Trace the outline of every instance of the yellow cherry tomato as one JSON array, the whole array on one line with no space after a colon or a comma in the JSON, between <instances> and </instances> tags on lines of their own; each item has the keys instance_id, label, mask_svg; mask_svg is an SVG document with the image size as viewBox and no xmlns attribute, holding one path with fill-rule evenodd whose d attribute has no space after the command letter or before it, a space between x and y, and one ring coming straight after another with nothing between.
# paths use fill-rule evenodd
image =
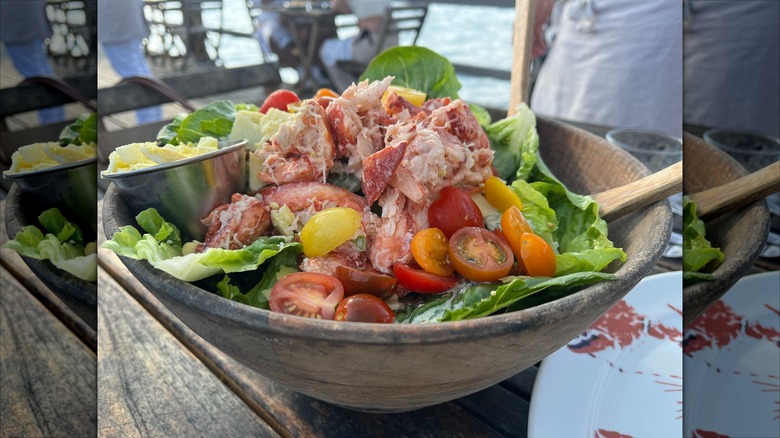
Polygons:
<instances>
[{"instance_id":1,"label":"yellow cherry tomato","mask_svg":"<svg viewBox=\"0 0 780 438\"><path fill-rule=\"evenodd\" d=\"M447 238L443 232L437 228L427 228L416 233L411 242L411 252L416 262L427 272L445 277L453 274L454 270L449 261L449 243Z\"/></svg>"},{"instance_id":2,"label":"yellow cherry tomato","mask_svg":"<svg viewBox=\"0 0 780 438\"><path fill-rule=\"evenodd\" d=\"M382 98L383 107L386 106L387 97L390 91L393 91L400 96L412 104L419 107L425 102L426 98L426 93L420 91L405 87L390 85L385 93Z\"/></svg>"},{"instance_id":3,"label":"yellow cherry tomato","mask_svg":"<svg viewBox=\"0 0 780 438\"><path fill-rule=\"evenodd\" d=\"M523 205L520 199L502 180L494 176L487 179L485 183L485 197L490 204L497 209L503 212L512 206L515 206L522 211Z\"/></svg>"},{"instance_id":4,"label":"yellow cherry tomato","mask_svg":"<svg viewBox=\"0 0 780 438\"><path fill-rule=\"evenodd\" d=\"M317 257L325 255L353 237L361 224L361 214L354 209L342 207L325 209L317 213L305 224L300 233L300 237L304 253L308 257Z\"/></svg>"}]
</instances>

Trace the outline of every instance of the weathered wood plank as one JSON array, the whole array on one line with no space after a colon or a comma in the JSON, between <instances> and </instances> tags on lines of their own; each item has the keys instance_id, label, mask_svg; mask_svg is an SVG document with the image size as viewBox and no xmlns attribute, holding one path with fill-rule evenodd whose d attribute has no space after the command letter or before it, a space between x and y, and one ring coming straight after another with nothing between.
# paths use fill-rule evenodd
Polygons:
<instances>
[{"instance_id":1,"label":"weathered wood plank","mask_svg":"<svg viewBox=\"0 0 780 438\"><path fill-rule=\"evenodd\" d=\"M97 404L99 436L104 437L153 436L179 437L190 436L260 437L278 435L253 412L214 375L133 300L125 292L102 268L99 273L100 294L99 311L99 333L98 384L100 389Z\"/></svg>"},{"instance_id":2,"label":"weathered wood plank","mask_svg":"<svg viewBox=\"0 0 780 438\"><path fill-rule=\"evenodd\" d=\"M95 436L97 423L96 410L96 354L88 348L49 312L4 268L0 266L0 281L2 288L0 295L0 436L41 436L54 437L77 436Z\"/></svg>"},{"instance_id":3,"label":"weathered wood plank","mask_svg":"<svg viewBox=\"0 0 780 438\"><path fill-rule=\"evenodd\" d=\"M63 93L43 84L36 83L32 84L0 89L0 119L6 116L74 102L72 98ZM96 72L67 77L62 80L72 86L86 98L93 99L97 97Z\"/></svg>"},{"instance_id":4,"label":"weathered wood plank","mask_svg":"<svg viewBox=\"0 0 780 438\"><path fill-rule=\"evenodd\" d=\"M188 99L222 93L233 90L268 85L277 85L281 83L278 67L274 64L261 64L228 69L217 69L173 75L160 79L167 85ZM98 113L104 116L170 102L169 98L158 92L137 83L126 83L98 90Z\"/></svg>"},{"instance_id":5,"label":"weathered wood plank","mask_svg":"<svg viewBox=\"0 0 780 438\"><path fill-rule=\"evenodd\" d=\"M526 437L530 404L528 400L522 398L499 385L495 385L466 397L456 400L457 404L496 429L505 436L518 437Z\"/></svg>"}]
</instances>

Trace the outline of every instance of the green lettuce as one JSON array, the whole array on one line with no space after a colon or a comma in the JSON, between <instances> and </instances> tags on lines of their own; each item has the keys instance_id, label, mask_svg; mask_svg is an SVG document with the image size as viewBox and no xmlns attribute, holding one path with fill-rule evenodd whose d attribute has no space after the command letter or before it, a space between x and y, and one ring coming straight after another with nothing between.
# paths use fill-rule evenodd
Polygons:
<instances>
[{"instance_id":1,"label":"green lettuce","mask_svg":"<svg viewBox=\"0 0 780 438\"><path fill-rule=\"evenodd\" d=\"M476 284L468 283L460 290L454 293L431 297L427 302L408 311L399 312L395 321L402 323L420 323L462 320L482 317L490 315L519 303L537 293L546 289L555 288L559 291L574 292L582 286L605 280L612 280L616 279L615 274L595 272L578 272L559 277L530 277L524 276L508 277L505 283Z\"/></svg>"},{"instance_id":2,"label":"green lettuce","mask_svg":"<svg viewBox=\"0 0 780 438\"><path fill-rule=\"evenodd\" d=\"M709 273L716 268L724 259L724 255L719 248L714 247L705 237L705 224L698 216L696 212L696 204L686 195L683 200L683 282L685 286L701 281L709 281L715 278Z\"/></svg>"},{"instance_id":3,"label":"green lettuce","mask_svg":"<svg viewBox=\"0 0 780 438\"><path fill-rule=\"evenodd\" d=\"M96 281L97 275L96 243L92 242L85 245L80 229L76 224L68 221L56 207L42 212L38 217L39 222L47 232L46 234L35 225L27 225L3 246L15 251L23 256L39 260L47 260L59 269L64 270L81 279L92 282Z\"/></svg>"},{"instance_id":4,"label":"green lettuce","mask_svg":"<svg viewBox=\"0 0 780 438\"><path fill-rule=\"evenodd\" d=\"M167 144L177 145L183 143L196 143L203 137L208 136L223 140L229 137L238 110L256 108L253 104L234 104L228 100L217 100L189 114L180 114L170 123L162 127L157 135L157 142L160 146Z\"/></svg>"},{"instance_id":5,"label":"green lettuce","mask_svg":"<svg viewBox=\"0 0 780 438\"><path fill-rule=\"evenodd\" d=\"M102 246L122 256L139 260L146 260L154 267L184 281L197 281L221 273L242 272L255 270L268 259L275 256L287 248L297 253L301 251L301 244L293 242L288 238L279 236L261 237L251 244L241 249L229 250L218 248L208 248L204 252L183 254L179 230L174 224L164 221L155 209L147 209L135 217L137 222L145 232L143 236L134 226L123 226Z\"/></svg>"},{"instance_id":6,"label":"green lettuce","mask_svg":"<svg viewBox=\"0 0 780 438\"><path fill-rule=\"evenodd\" d=\"M448 97L458 99L458 92L462 86L458 79L454 68L448 59L424 47L418 46L397 46L388 49L373 58L359 80L381 80L389 76L395 76L392 84L425 92L428 98L439 98Z\"/></svg>"},{"instance_id":7,"label":"green lettuce","mask_svg":"<svg viewBox=\"0 0 780 438\"><path fill-rule=\"evenodd\" d=\"M534 114L527 105L522 104L515 115L494 122L485 127L485 131L489 138L491 147L494 151L494 159L493 164L497 171L500 178L510 183L514 178L526 179L536 163L539 139L536 129L536 119Z\"/></svg>"},{"instance_id":8,"label":"green lettuce","mask_svg":"<svg viewBox=\"0 0 780 438\"><path fill-rule=\"evenodd\" d=\"M283 250L269 261L259 282L244 292L242 290L243 288L238 281L232 281L231 277L227 275L216 285L216 289L223 297L255 307L269 309L269 305L270 291L279 279L293 272L298 272L297 257L299 252L293 248Z\"/></svg>"},{"instance_id":9,"label":"green lettuce","mask_svg":"<svg viewBox=\"0 0 780 438\"><path fill-rule=\"evenodd\" d=\"M79 145L93 143L97 143L97 117L95 113L90 114L82 114L72 123L66 126L60 133L59 138L59 142L61 146L66 146L70 144Z\"/></svg>"}]
</instances>

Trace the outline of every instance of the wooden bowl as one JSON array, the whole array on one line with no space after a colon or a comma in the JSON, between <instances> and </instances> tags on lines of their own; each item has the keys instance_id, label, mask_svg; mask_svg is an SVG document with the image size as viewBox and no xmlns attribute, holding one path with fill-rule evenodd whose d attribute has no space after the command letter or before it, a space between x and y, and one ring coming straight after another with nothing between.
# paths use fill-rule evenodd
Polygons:
<instances>
[{"instance_id":1,"label":"wooden bowl","mask_svg":"<svg viewBox=\"0 0 780 438\"><path fill-rule=\"evenodd\" d=\"M248 367L297 391L333 404L369 412L402 412L449 401L478 391L503 380L536 363L577 336L625 295L652 267L663 252L671 232L672 214L667 202L661 201L609 224L609 237L628 254L628 261L614 270L619 279L599 283L566 297L520 311L473 320L415 325L350 323L309 319L262 310L228 300L155 270L146 262L121 258L129 270L168 308L190 328L217 348ZM602 139L579 129L540 118L538 124L543 158L556 175L573 190L582 193L597 192L633 181L650 173L636 159ZM122 225L134 223L127 206L113 185L104 198L104 230L110 237Z\"/></svg>"},{"instance_id":2,"label":"wooden bowl","mask_svg":"<svg viewBox=\"0 0 780 438\"><path fill-rule=\"evenodd\" d=\"M732 287L749 269L759 255L766 241L770 226L770 217L766 202L761 200L730 214L706 222L706 237L714 247L719 247L724 254L724 260L713 273L715 280L696 283L683 289L684 327L692 322ZM686 133L684 137L684 162L696 164L684 166L684 193L693 193L722 185L746 175L748 173L736 160L718 148L710 145L700 138Z\"/></svg>"}]
</instances>

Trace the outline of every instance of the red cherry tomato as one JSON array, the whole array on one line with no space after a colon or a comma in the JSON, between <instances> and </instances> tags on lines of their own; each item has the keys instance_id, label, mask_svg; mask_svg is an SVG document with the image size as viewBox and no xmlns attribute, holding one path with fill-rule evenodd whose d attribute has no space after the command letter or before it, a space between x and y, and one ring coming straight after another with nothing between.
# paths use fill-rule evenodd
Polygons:
<instances>
[{"instance_id":1,"label":"red cherry tomato","mask_svg":"<svg viewBox=\"0 0 780 438\"><path fill-rule=\"evenodd\" d=\"M513 267L514 257L511 249L505 239L486 229L478 227L466 227L457 231L450 240L450 260L454 269L464 277L470 280L480 282L491 282L507 276Z\"/></svg>"},{"instance_id":2,"label":"red cherry tomato","mask_svg":"<svg viewBox=\"0 0 780 438\"><path fill-rule=\"evenodd\" d=\"M275 108L282 111L288 111L288 105L292 103L300 102L300 100L296 93L290 90L280 89L282 90L277 90L268 95L263 104L259 110L260 113L266 114L270 108Z\"/></svg>"},{"instance_id":3,"label":"red cherry tomato","mask_svg":"<svg viewBox=\"0 0 780 438\"><path fill-rule=\"evenodd\" d=\"M429 226L438 228L444 233L447 238L450 238L454 232L461 228L470 226L477 227L483 227L483 216L479 208L466 192L454 186L447 186L441 190L438 199L431 204L428 211Z\"/></svg>"},{"instance_id":4,"label":"red cherry tomato","mask_svg":"<svg viewBox=\"0 0 780 438\"><path fill-rule=\"evenodd\" d=\"M336 278L343 284L345 295L348 296L359 294L369 294L377 296L379 298L384 299L391 295L395 290L397 285L397 280L387 275L366 271L362 271L344 266L338 266L336 272Z\"/></svg>"},{"instance_id":5,"label":"red cherry tomato","mask_svg":"<svg viewBox=\"0 0 780 438\"><path fill-rule=\"evenodd\" d=\"M303 272L287 274L275 284L270 293L269 304L271 310L277 312L312 318L330 320L334 318L336 306L341 302L344 296L344 289L340 282L334 277L326 274Z\"/></svg>"},{"instance_id":6,"label":"red cherry tomato","mask_svg":"<svg viewBox=\"0 0 780 438\"><path fill-rule=\"evenodd\" d=\"M335 320L342 321L380 323L392 323L395 318L395 314L383 300L371 294L357 294L344 298L336 309Z\"/></svg>"},{"instance_id":7,"label":"red cherry tomato","mask_svg":"<svg viewBox=\"0 0 780 438\"><path fill-rule=\"evenodd\" d=\"M393 271L400 285L411 291L430 294L444 292L452 288L458 283L458 279L453 276L445 277L433 274L398 263L393 266Z\"/></svg>"}]
</instances>

